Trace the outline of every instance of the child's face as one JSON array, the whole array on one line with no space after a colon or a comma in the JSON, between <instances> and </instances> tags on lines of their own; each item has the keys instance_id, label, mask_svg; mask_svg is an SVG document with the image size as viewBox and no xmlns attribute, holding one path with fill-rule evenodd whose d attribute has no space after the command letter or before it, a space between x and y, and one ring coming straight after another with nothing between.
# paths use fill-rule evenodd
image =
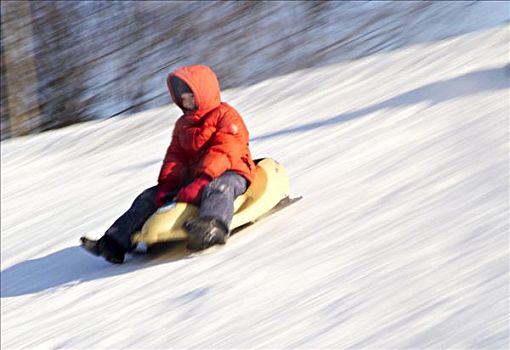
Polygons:
<instances>
[{"instance_id":1,"label":"child's face","mask_svg":"<svg viewBox=\"0 0 510 350\"><path fill-rule=\"evenodd\" d=\"M181 96L181 98L182 104L185 109L191 110L195 109L195 102L194 95L191 93L183 93Z\"/></svg>"}]
</instances>

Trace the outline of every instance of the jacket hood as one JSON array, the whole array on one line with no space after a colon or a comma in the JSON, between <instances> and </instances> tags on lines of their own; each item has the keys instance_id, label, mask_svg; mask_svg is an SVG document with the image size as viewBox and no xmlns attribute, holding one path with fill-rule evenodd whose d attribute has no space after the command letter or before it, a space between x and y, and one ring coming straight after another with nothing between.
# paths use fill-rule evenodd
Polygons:
<instances>
[{"instance_id":1,"label":"jacket hood","mask_svg":"<svg viewBox=\"0 0 510 350\"><path fill-rule=\"evenodd\" d=\"M201 115L217 107L221 104L220 87L218 80L212 69L204 65L192 65L188 66L182 67L169 74L167 78L167 85L173 101L176 104L184 111L181 101L180 96L177 95L171 83L171 78L176 77L185 82L194 95L195 100L195 104L197 108L195 112Z\"/></svg>"}]
</instances>

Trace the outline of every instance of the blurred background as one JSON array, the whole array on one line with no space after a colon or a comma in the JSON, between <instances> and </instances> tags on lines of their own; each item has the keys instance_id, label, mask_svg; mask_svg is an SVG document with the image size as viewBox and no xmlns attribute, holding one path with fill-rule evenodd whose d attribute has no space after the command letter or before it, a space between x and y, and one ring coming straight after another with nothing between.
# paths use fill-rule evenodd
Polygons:
<instances>
[{"instance_id":1,"label":"blurred background","mask_svg":"<svg viewBox=\"0 0 510 350\"><path fill-rule=\"evenodd\" d=\"M510 349L510 258L509 249L510 159L510 2L464 1L272 1L264 2L174 1L1 1L1 10L0 279L0 349L378 349ZM171 253L155 256L131 255L127 264L114 267L79 248L79 237L99 238L145 188L154 186L180 110L171 104L165 76L180 66L199 63L211 66L219 76L225 99L240 111L251 133L250 147L255 158L272 157L288 169L291 197L304 196L301 201L232 238L225 247L211 254L177 260Z\"/></svg>"},{"instance_id":2,"label":"blurred background","mask_svg":"<svg viewBox=\"0 0 510 350\"><path fill-rule=\"evenodd\" d=\"M473 30L472 23L479 29L484 16L477 2L385 2L273 1L267 2L167 1L1 1L1 139L5 139L66 126L79 122L137 112L170 103L165 84L166 75L178 66L201 63L211 66L219 76L223 89L251 84L292 71L355 59L375 53L432 40L439 40Z\"/></svg>"}]
</instances>

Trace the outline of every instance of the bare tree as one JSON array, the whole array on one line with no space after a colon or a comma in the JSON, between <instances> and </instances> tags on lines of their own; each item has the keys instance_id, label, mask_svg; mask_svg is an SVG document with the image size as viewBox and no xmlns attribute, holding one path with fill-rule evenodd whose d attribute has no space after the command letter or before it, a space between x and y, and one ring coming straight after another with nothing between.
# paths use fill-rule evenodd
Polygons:
<instances>
[{"instance_id":1,"label":"bare tree","mask_svg":"<svg viewBox=\"0 0 510 350\"><path fill-rule=\"evenodd\" d=\"M2 74L5 79L2 83L2 87L6 90L1 94L6 95L7 107L2 106L2 135L6 133L4 129L5 124L4 114L8 114L8 135L13 136L19 136L28 134L38 129L40 125L39 108L37 90L37 75L33 39L31 6L29 1L1 1L2 53Z\"/></svg>"},{"instance_id":2,"label":"bare tree","mask_svg":"<svg viewBox=\"0 0 510 350\"><path fill-rule=\"evenodd\" d=\"M86 104L83 100L83 96L86 91L84 70L81 66L82 48L74 23L79 17L76 11L78 5L71 2L61 2L50 1L46 2L33 2L34 16L33 26L36 32L35 38L37 67L39 75L44 78L39 80L38 86L40 107L42 116L41 128L45 130L69 125L92 118L86 114Z\"/></svg>"}]
</instances>

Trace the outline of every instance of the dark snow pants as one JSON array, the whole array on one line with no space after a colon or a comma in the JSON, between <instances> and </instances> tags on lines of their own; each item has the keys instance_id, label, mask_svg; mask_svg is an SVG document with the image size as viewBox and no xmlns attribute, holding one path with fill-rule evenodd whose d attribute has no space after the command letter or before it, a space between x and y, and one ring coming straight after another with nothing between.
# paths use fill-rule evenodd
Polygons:
<instances>
[{"instance_id":1,"label":"dark snow pants","mask_svg":"<svg viewBox=\"0 0 510 350\"><path fill-rule=\"evenodd\" d=\"M234 211L234 200L248 189L248 181L242 176L235 172L229 171L209 183L202 191L199 212L199 217L215 218L219 220L229 227L233 217ZM159 186L154 186L143 191L134 201L129 209L115 221L105 234L113 238L121 244L127 249L131 247L131 236L141 229L146 220L157 210L155 203L155 197Z\"/></svg>"}]
</instances>

